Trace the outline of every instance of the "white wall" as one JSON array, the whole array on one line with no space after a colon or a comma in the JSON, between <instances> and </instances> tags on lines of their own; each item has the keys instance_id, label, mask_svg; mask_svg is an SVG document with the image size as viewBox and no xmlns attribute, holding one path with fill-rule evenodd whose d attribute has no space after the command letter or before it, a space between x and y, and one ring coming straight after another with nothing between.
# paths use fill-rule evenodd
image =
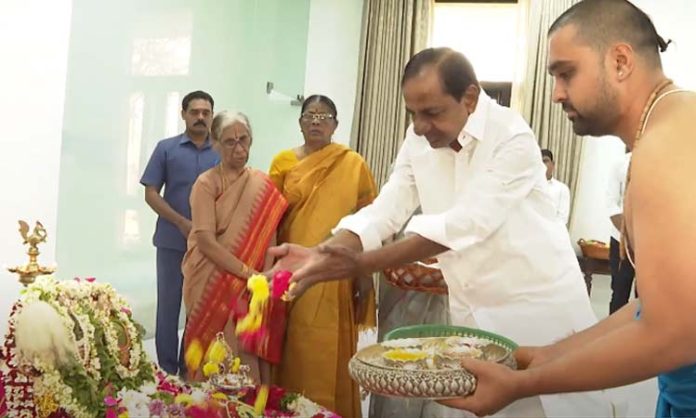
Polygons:
<instances>
[{"instance_id":1,"label":"white wall","mask_svg":"<svg viewBox=\"0 0 696 418\"><path fill-rule=\"evenodd\" d=\"M601 240L608 242L610 235L610 224L604 208L605 202L604 196L608 172L612 164L623 155L624 148L617 138L585 138L579 179L570 231L574 242L580 238ZM653 20L659 34L666 39L672 39L673 43L662 56L663 65L666 75L682 87L696 90L696 53L696 28L692 22L696 22L696 0L633 0L634 4L644 10Z\"/></svg>"},{"instance_id":2,"label":"white wall","mask_svg":"<svg viewBox=\"0 0 696 418\"><path fill-rule=\"evenodd\" d=\"M340 1L332 0L311 0L307 52L307 64L305 76L305 96L312 94L322 94L331 98L337 106L339 125L334 136L335 142L349 144L354 109L359 53L363 0Z\"/></svg>"},{"instance_id":3,"label":"white wall","mask_svg":"<svg viewBox=\"0 0 696 418\"><path fill-rule=\"evenodd\" d=\"M0 69L0 88L3 98L0 102L0 117L3 132L0 136L0 146L3 155L0 166L1 191L0 198L0 263L3 267L0 273L0 340L4 338L7 317L11 305L17 298L20 287L15 275L10 274L4 267L25 264L27 260L26 249L21 244L17 220L22 219L32 224L39 219L49 232L48 242L40 247L42 253L39 260L43 265L55 264L55 249L58 182L71 10L72 0L55 0L48 2L40 0L16 0L3 3L3 10L0 15L0 55L4 58ZM76 224L76 234L80 230Z\"/></svg>"},{"instance_id":4,"label":"white wall","mask_svg":"<svg viewBox=\"0 0 696 418\"><path fill-rule=\"evenodd\" d=\"M633 0L634 4L644 10L652 18L658 33L664 38L674 41L662 55L663 65L666 75L681 86L692 90L696 90L696 41L696 28L694 24L696 20L696 1L690 0Z\"/></svg>"}]
</instances>

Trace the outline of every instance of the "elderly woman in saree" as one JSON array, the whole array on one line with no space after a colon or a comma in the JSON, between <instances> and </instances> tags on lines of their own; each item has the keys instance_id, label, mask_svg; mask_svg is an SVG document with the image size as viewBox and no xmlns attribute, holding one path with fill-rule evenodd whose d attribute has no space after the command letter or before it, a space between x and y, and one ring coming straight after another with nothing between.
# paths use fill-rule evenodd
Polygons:
<instances>
[{"instance_id":1,"label":"elderly woman in saree","mask_svg":"<svg viewBox=\"0 0 696 418\"><path fill-rule=\"evenodd\" d=\"M187 350L195 340L205 350L220 332L224 333L225 339L235 352L241 354L243 364L249 365L256 382L270 383L270 365L279 362L282 354L286 309L283 302L269 300L264 312L263 327L268 336L260 342L237 340L234 330L236 321L247 313L250 295L245 283L252 274L268 268L273 260L266 259L266 250L276 240L276 229L287 207L287 202L265 173L246 166L252 141L252 130L245 114L224 111L215 116L211 128L213 143L220 155L220 164L201 174L193 186L190 198L192 213L192 228L188 241L188 249L182 264L184 279L184 299L187 315L187 323L184 335ZM188 370L189 379L199 380L202 375L200 370Z\"/></svg>"},{"instance_id":2,"label":"elderly woman in saree","mask_svg":"<svg viewBox=\"0 0 696 418\"><path fill-rule=\"evenodd\" d=\"M312 95L303 102L299 123L305 142L298 147L281 152L274 158L270 170L270 176L288 201L288 211L279 228L278 241L313 246L325 240L341 218L370 203L376 195L376 189L372 175L362 157L345 146L332 142L332 136L338 124L336 106L327 96ZM349 376L348 362L356 350L359 325L374 326L374 293L371 286L360 288L350 281L333 281L313 287L294 302L289 309L285 350L277 375L278 384L289 390L297 392L345 417L361 417L359 389Z\"/></svg>"}]
</instances>

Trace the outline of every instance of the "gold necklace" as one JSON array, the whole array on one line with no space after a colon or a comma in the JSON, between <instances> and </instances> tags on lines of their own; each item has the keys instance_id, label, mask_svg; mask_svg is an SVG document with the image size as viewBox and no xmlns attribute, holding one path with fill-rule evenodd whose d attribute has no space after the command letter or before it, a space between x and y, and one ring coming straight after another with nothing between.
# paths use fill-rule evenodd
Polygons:
<instances>
[{"instance_id":1,"label":"gold necklace","mask_svg":"<svg viewBox=\"0 0 696 418\"><path fill-rule=\"evenodd\" d=\"M657 99L659 93L667 86L672 83L672 79L665 79L654 89L648 99L641 115L636 133L634 142L633 147L635 147L643 132L647 121L646 119L649 112L651 108Z\"/></svg>"},{"instance_id":2,"label":"gold necklace","mask_svg":"<svg viewBox=\"0 0 696 418\"><path fill-rule=\"evenodd\" d=\"M666 87L672 83L672 79L665 79L657 85L650 95L642 112L631 151L635 149L644 131L648 114L658 98L659 93ZM622 261L629 257L628 250L628 245L627 225L624 217L622 217L621 233L620 238L620 258ZM631 177L632 157L631 157L626 175L624 190L627 192Z\"/></svg>"}]
</instances>

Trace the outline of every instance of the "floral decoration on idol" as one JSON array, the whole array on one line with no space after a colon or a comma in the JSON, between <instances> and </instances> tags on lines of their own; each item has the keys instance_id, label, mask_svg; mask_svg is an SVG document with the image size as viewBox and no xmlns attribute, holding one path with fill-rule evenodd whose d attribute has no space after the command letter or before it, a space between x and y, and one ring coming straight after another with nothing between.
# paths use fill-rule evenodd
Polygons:
<instances>
[{"instance_id":1,"label":"floral decoration on idol","mask_svg":"<svg viewBox=\"0 0 696 418\"><path fill-rule=\"evenodd\" d=\"M21 291L20 299L13 306L10 316L7 336L2 351L2 367L7 375L4 381L7 393L7 409L16 417L54 417L67 416L77 418L103 416L105 409L102 399L106 393L124 388L138 388L145 382L154 380L154 369L143 350L141 342L145 330L131 318L131 312L123 298L107 283L96 283L94 279L59 281L52 277L41 277Z\"/></svg>"},{"instance_id":2,"label":"floral decoration on idol","mask_svg":"<svg viewBox=\"0 0 696 418\"><path fill-rule=\"evenodd\" d=\"M79 418L182 417L207 418L268 416L273 417L338 417L322 407L303 397L274 386L255 387L246 374L248 368L231 352L221 333L206 351L204 370L210 380L203 383L187 384L177 377L166 374L149 361L142 347L143 328L133 320L131 311L124 299L108 284L96 282L93 278L59 281L51 277L39 278L22 291L20 298L12 307L5 342L0 352L0 418Z\"/></svg>"},{"instance_id":3,"label":"floral decoration on idol","mask_svg":"<svg viewBox=\"0 0 696 418\"><path fill-rule=\"evenodd\" d=\"M3 418L7 416L7 408L5 395L4 384L4 375L2 371L0 369L0 418Z\"/></svg>"}]
</instances>

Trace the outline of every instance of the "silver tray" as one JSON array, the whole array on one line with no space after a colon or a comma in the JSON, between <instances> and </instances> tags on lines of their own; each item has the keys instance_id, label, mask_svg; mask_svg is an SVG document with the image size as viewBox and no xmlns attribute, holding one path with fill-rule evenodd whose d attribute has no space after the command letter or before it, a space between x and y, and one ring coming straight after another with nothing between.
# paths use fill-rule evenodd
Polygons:
<instances>
[{"instance_id":1,"label":"silver tray","mask_svg":"<svg viewBox=\"0 0 696 418\"><path fill-rule=\"evenodd\" d=\"M380 344L376 344L364 348L357 352L349 362L349 371L353 379L362 387L368 391L377 394L387 396L432 399L445 399L465 396L473 393L476 387L476 377L463 368L451 368L421 369L413 370L384 364L379 360L384 352L391 349ZM483 343L479 348L483 353L483 360L494 361L512 368L516 368L516 363L510 347L496 341L486 340L479 336L475 337ZM438 339L442 339L446 337L431 337L411 340L431 341Z\"/></svg>"}]
</instances>

